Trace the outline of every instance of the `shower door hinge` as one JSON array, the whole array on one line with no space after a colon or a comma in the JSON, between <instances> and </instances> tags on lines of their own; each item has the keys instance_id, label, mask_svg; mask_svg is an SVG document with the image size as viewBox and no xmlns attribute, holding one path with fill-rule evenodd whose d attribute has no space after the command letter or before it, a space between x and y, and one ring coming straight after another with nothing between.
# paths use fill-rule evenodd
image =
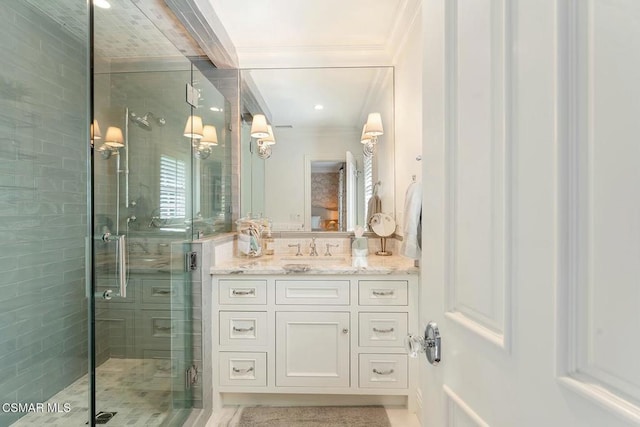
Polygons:
<instances>
[{"instance_id":1,"label":"shower door hinge","mask_svg":"<svg viewBox=\"0 0 640 427\"><path fill-rule=\"evenodd\" d=\"M192 106L192 107L196 108L198 107L199 95L199 91L195 88L189 83L187 83L186 86L186 102Z\"/></svg>"},{"instance_id":2,"label":"shower door hinge","mask_svg":"<svg viewBox=\"0 0 640 427\"><path fill-rule=\"evenodd\" d=\"M186 271L188 272L192 271L196 271L198 267L198 263L197 252L193 251L195 252L187 252L186 255Z\"/></svg>"},{"instance_id":3,"label":"shower door hinge","mask_svg":"<svg viewBox=\"0 0 640 427\"><path fill-rule=\"evenodd\" d=\"M197 367L193 365L186 369L185 374L185 386L186 390L189 390L193 385L197 385L198 384L199 374Z\"/></svg>"}]
</instances>

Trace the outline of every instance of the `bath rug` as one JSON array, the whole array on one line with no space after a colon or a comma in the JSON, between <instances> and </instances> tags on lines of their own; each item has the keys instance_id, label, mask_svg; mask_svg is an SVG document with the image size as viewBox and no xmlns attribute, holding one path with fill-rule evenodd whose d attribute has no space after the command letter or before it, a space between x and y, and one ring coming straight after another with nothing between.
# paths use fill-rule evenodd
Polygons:
<instances>
[{"instance_id":1,"label":"bath rug","mask_svg":"<svg viewBox=\"0 0 640 427\"><path fill-rule=\"evenodd\" d=\"M360 406L354 407L328 406L320 406L314 407L303 406L299 407L248 407L243 409L238 427L254 427L258 426L281 427L391 427L390 423L385 410L382 406Z\"/></svg>"}]
</instances>

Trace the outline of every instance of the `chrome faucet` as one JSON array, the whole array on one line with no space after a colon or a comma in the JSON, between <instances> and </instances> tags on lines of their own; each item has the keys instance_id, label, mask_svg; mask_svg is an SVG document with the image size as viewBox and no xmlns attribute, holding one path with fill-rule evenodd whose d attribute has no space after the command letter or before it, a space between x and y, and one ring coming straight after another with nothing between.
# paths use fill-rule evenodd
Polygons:
<instances>
[{"instance_id":1,"label":"chrome faucet","mask_svg":"<svg viewBox=\"0 0 640 427\"><path fill-rule=\"evenodd\" d=\"M316 239L314 236L310 245L310 256L318 256L318 254L316 244Z\"/></svg>"},{"instance_id":2,"label":"chrome faucet","mask_svg":"<svg viewBox=\"0 0 640 427\"><path fill-rule=\"evenodd\" d=\"M327 243L326 246L326 251L324 255L325 256L332 256L332 254L330 252L330 248L336 248L340 246L337 244L333 244Z\"/></svg>"},{"instance_id":3,"label":"chrome faucet","mask_svg":"<svg viewBox=\"0 0 640 427\"><path fill-rule=\"evenodd\" d=\"M296 243L298 244L289 244L288 247L297 247L297 251L296 256L302 256L301 250L301 246L300 243Z\"/></svg>"}]
</instances>

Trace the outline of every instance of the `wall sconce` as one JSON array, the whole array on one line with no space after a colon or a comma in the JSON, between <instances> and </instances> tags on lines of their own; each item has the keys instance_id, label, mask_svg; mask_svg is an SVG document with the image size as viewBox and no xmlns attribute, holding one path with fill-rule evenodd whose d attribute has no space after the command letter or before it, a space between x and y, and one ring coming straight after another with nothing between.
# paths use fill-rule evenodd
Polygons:
<instances>
[{"instance_id":1,"label":"wall sconce","mask_svg":"<svg viewBox=\"0 0 640 427\"><path fill-rule=\"evenodd\" d=\"M189 116L186 123L184 131L184 136L188 138L195 139L201 139L203 136L203 127L202 118L199 116Z\"/></svg>"},{"instance_id":2,"label":"wall sconce","mask_svg":"<svg viewBox=\"0 0 640 427\"><path fill-rule=\"evenodd\" d=\"M250 134L252 138L256 138L257 152L258 157L262 159L267 159L271 156L272 152L271 146L275 144L276 142L271 125L267 124L265 115L260 114L256 114L253 118Z\"/></svg>"},{"instance_id":3,"label":"wall sconce","mask_svg":"<svg viewBox=\"0 0 640 427\"><path fill-rule=\"evenodd\" d=\"M251 129L251 134L250 132L251 137L259 139L269 137L269 132L265 115L260 114L256 114L253 118Z\"/></svg>"},{"instance_id":4,"label":"wall sconce","mask_svg":"<svg viewBox=\"0 0 640 427\"><path fill-rule=\"evenodd\" d=\"M212 152L211 146L217 146L218 144L217 132L215 126L211 125L205 125L203 128L203 134L197 146L194 145L195 149L194 154L197 159L204 160L208 158Z\"/></svg>"},{"instance_id":5,"label":"wall sconce","mask_svg":"<svg viewBox=\"0 0 640 427\"><path fill-rule=\"evenodd\" d=\"M100 128L98 122L94 119L92 124L90 126L90 138L92 142L92 144L94 140L98 140L102 139L102 136Z\"/></svg>"},{"instance_id":6,"label":"wall sconce","mask_svg":"<svg viewBox=\"0 0 640 427\"><path fill-rule=\"evenodd\" d=\"M211 146L217 146L218 144L217 130L216 130L215 126L211 125L205 125L203 128L203 134L200 140L200 145Z\"/></svg>"},{"instance_id":7,"label":"wall sconce","mask_svg":"<svg viewBox=\"0 0 640 427\"><path fill-rule=\"evenodd\" d=\"M377 142L377 137L384 134L381 116L380 113L375 112L373 113L369 113L367 121L363 127L361 138L361 143L364 144L363 151L364 155L368 157L375 155L375 149Z\"/></svg>"},{"instance_id":8,"label":"wall sconce","mask_svg":"<svg viewBox=\"0 0 640 427\"><path fill-rule=\"evenodd\" d=\"M264 140L258 140L257 143L258 150L257 154L259 158L263 159L267 159L271 156L272 152L271 146L263 141Z\"/></svg>"},{"instance_id":9,"label":"wall sconce","mask_svg":"<svg viewBox=\"0 0 640 427\"><path fill-rule=\"evenodd\" d=\"M195 147L194 155L197 159L204 160L206 159L212 154L211 145L200 144L196 146Z\"/></svg>"},{"instance_id":10,"label":"wall sconce","mask_svg":"<svg viewBox=\"0 0 640 427\"><path fill-rule=\"evenodd\" d=\"M121 129L117 127L108 127L105 138L105 145L115 148L120 148L124 147L124 141L123 134Z\"/></svg>"},{"instance_id":11,"label":"wall sconce","mask_svg":"<svg viewBox=\"0 0 640 427\"><path fill-rule=\"evenodd\" d=\"M274 145L277 143L276 142L271 125L267 125L268 132L268 136L259 139L264 143L262 144L270 145Z\"/></svg>"}]
</instances>

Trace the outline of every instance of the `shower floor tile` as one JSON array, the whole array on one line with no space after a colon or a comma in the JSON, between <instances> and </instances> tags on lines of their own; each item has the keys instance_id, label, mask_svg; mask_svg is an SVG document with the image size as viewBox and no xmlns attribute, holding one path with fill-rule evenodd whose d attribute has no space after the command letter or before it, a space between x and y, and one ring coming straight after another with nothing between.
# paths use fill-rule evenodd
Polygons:
<instances>
[{"instance_id":1,"label":"shower floor tile","mask_svg":"<svg viewBox=\"0 0 640 427\"><path fill-rule=\"evenodd\" d=\"M171 371L162 359L109 359L97 368L96 400L98 412L118 412L106 425L112 427L127 426L161 426L170 413L171 403ZM30 426L64 427L86 426L88 410L88 376L86 375L49 399L46 403L58 404L60 412L30 413L11 425L17 427ZM71 412L63 412L63 405L69 403Z\"/></svg>"}]
</instances>

